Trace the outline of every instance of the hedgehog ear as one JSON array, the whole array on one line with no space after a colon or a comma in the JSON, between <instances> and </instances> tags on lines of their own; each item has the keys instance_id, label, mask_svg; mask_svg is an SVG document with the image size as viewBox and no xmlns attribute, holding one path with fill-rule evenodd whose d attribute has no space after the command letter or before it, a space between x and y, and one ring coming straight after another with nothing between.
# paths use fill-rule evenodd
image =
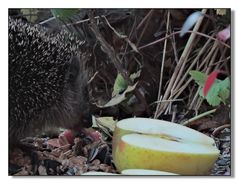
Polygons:
<instances>
[{"instance_id":1,"label":"hedgehog ear","mask_svg":"<svg viewBox=\"0 0 239 184\"><path fill-rule=\"evenodd\" d=\"M80 69L80 65L78 57L75 56L74 55L70 61L70 64L68 72L66 78L68 82L74 82L76 79L79 73Z\"/></svg>"}]
</instances>

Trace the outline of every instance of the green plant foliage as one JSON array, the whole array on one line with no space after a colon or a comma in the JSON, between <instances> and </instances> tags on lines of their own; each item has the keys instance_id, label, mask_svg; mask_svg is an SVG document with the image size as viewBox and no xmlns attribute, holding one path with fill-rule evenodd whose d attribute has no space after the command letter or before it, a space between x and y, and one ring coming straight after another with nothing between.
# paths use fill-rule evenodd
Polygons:
<instances>
[{"instance_id":1,"label":"green plant foliage","mask_svg":"<svg viewBox=\"0 0 239 184\"><path fill-rule=\"evenodd\" d=\"M128 85L127 81L125 81L125 80L121 74L119 73L116 78L115 81L113 88L113 91L112 96L114 96L121 93L127 89ZM130 75L130 78L134 83L135 79L136 79L140 76L141 72L141 70L137 71L137 72Z\"/></svg>"},{"instance_id":2,"label":"green plant foliage","mask_svg":"<svg viewBox=\"0 0 239 184\"><path fill-rule=\"evenodd\" d=\"M221 97L222 101L225 101L229 98L230 94L230 81L228 77L222 81L218 83L219 89L220 87L219 96Z\"/></svg>"},{"instance_id":3,"label":"green plant foliage","mask_svg":"<svg viewBox=\"0 0 239 184\"><path fill-rule=\"evenodd\" d=\"M116 96L115 95L120 93L124 91L127 87L128 85L126 81L124 80L123 76L119 73L116 78L115 81L113 88L113 91L112 96Z\"/></svg>"},{"instance_id":4,"label":"green plant foliage","mask_svg":"<svg viewBox=\"0 0 239 184\"><path fill-rule=\"evenodd\" d=\"M74 16L75 15L79 13L79 9L67 9L57 8L53 8L55 9L51 9L51 11L54 17L59 19L62 20L67 20Z\"/></svg>"},{"instance_id":5,"label":"green plant foliage","mask_svg":"<svg viewBox=\"0 0 239 184\"><path fill-rule=\"evenodd\" d=\"M203 86L207 78L207 75L201 72L194 70L190 71L189 73L199 86Z\"/></svg>"},{"instance_id":6,"label":"green plant foliage","mask_svg":"<svg viewBox=\"0 0 239 184\"><path fill-rule=\"evenodd\" d=\"M206 99L209 104L213 106L218 106L221 102L226 103L226 101L229 97L230 95L230 81L228 77L226 79L222 80L217 79L214 84L213 84L206 97L203 96L203 87L206 81L207 77L207 75L201 72L197 71L190 71L189 73L199 86L200 90L200 96Z\"/></svg>"}]
</instances>

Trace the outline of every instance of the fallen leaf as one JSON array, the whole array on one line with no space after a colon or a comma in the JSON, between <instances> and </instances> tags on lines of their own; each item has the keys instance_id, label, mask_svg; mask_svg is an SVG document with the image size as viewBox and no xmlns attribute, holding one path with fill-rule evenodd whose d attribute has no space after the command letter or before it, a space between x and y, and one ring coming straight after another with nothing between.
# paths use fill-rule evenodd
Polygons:
<instances>
[{"instance_id":1,"label":"fallen leaf","mask_svg":"<svg viewBox=\"0 0 239 184\"><path fill-rule=\"evenodd\" d=\"M103 126L108 128L113 132L115 128L117 121L114 120L113 117L98 117L100 118L96 118L97 123L98 123Z\"/></svg>"}]
</instances>

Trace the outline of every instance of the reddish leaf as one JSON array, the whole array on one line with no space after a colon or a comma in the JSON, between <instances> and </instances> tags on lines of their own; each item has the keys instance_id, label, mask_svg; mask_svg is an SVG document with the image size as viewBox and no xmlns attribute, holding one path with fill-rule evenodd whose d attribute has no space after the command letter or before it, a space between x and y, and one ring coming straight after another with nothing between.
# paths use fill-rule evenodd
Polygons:
<instances>
[{"instance_id":1,"label":"reddish leaf","mask_svg":"<svg viewBox=\"0 0 239 184\"><path fill-rule=\"evenodd\" d=\"M214 83L219 73L221 73L221 71L213 71L207 78L203 88L203 95L206 96L209 91Z\"/></svg>"}]
</instances>

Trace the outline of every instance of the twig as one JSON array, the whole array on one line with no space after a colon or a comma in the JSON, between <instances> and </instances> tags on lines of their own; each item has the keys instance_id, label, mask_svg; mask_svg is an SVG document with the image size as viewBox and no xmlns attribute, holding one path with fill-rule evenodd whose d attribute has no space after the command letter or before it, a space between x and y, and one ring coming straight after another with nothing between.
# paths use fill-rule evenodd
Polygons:
<instances>
[{"instance_id":1,"label":"twig","mask_svg":"<svg viewBox=\"0 0 239 184\"><path fill-rule=\"evenodd\" d=\"M171 40L171 42L173 49L176 63L178 63L179 60L178 57L176 46L175 35L173 35L170 40ZM171 26L170 28L170 32L173 32L171 30Z\"/></svg>"},{"instance_id":2,"label":"twig","mask_svg":"<svg viewBox=\"0 0 239 184\"><path fill-rule=\"evenodd\" d=\"M88 80L87 84L90 84L94 79L99 72L100 71L96 71L92 77Z\"/></svg>"},{"instance_id":3,"label":"twig","mask_svg":"<svg viewBox=\"0 0 239 184\"><path fill-rule=\"evenodd\" d=\"M184 122L180 123L182 125L186 126L190 123L203 117L213 113L216 112L216 109L215 109L208 111L198 115Z\"/></svg>"},{"instance_id":4,"label":"twig","mask_svg":"<svg viewBox=\"0 0 239 184\"><path fill-rule=\"evenodd\" d=\"M176 115L177 111L177 105L173 105L172 110L173 110L172 115L171 122L175 122Z\"/></svg>"},{"instance_id":5,"label":"twig","mask_svg":"<svg viewBox=\"0 0 239 184\"><path fill-rule=\"evenodd\" d=\"M161 100L155 101L148 106L150 106L157 103L161 103L170 102L183 101L183 99L177 99L167 100L163 100L159 99Z\"/></svg>"},{"instance_id":6,"label":"twig","mask_svg":"<svg viewBox=\"0 0 239 184\"><path fill-rule=\"evenodd\" d=\"M81 20L74 23L71 23L67 24L67 26L76 25L86 22L89 22L90 20L90 18L82 20ZM94 19L98 19L101 17L99 16L95 16Z\"/></svg>"},{"instance_id":7,"label":"twig","mask_svg":"<svg viewBox=\"0 0 239 184\"><path fill-rule=\"evenodd\" d=\"M162 82L163 76L164 67L165 59L167 44L167 38L164 42L164 47L162 59L161 69L160 74L158 94L158 99L157 97L158 101L161 95ZM166 32L166 36L167 36L169 27L170 11L168 11L167 18ZM157 116L160 105L158 102L154 115L154 118L158 117Z\"/></svg>"},{"instance_id":8,"label":"twig","mask_svg":"<svg viewBox=\"0 0 239 184\"><path fill-rule=\"evenodd\" d=\"M196 107L194 106L196 102L196 101L198 98L200 90L200 88L198 88L194 96L192 101L191 102L189 106L189 110L193 109L193 106Z\"/></svg>"},{"instance_id":9,"label":"twig","mask_svg":"<svg viewBox=\"0 0 239 184\"><path fill-rule=\"evenodd\" d=\"M52 17L48 18L48 19L41 22L38 24L42 25L56 19L55 17Z\"/></svg>"},{"instance_id":10,"label":"twig","mask_svg":"<svg viewBox=\"0 0 239 184\"><path fill-rule=\"evenodd\" d=\"M146 20L147 22L146 21L145 25L140 35L138 40L137 41L136 46L138 46L145 32L148 27L148 25L150 21L150 19L152 15L154 10L153 9L151 10L150 11L144 18L141 23L145 22ZM141 25L137 27L136 30L142 25L143 24L139 24Z\"/></svg>"},{"instance_id":11,"label":"twig","mask_svg":"<svg viewBox=\"0 0 239 184\"><path fill-rule=\"evenodd\" d=\"M187 60L188 57L194 45L193 43L195 42L196 34L192 33L194 34L191 34L188 40L181 56L179 60L178 64L182 63L179 70L178 74L171 89L171 90L175 89L175 88L183 73ZM203 17L201 17L197 22L195 26L194 27L193 31L197 31L201 25L202 21L203 21ZM202 12L203 13L205 14L207 10L205 9L203 9Z\"/></svg>"},{"instance_id":12,"label":"twig","mask_svg":"<svg viewBox=\"0 0 239 184\"><path fill-rule=\"evenodd\" d=\"M148 18L149 17L151 16L154 10L155 9L151 9L148 13L142 20L138 25L136 28L137 31L144 23Z\"/></svg>"},{"instance_id":13,"label":"twig","mask_svg":"<svg viewBox=\"0 0 239 184\"><path fill-rule=\"evenodd\" d=\"M173 36L174 35L180 34L181 31L178 31L174 32L165 37L159 39L145 45L138 47L138 50L140 50L148 47L161 42ZM218 39L203 33L196 31L187 31L186 34L193 33L207 38L210 39L215 40L213 41L218 41L218 42L226 47L230 48L230 45L227 44L219 40Z\"/></svg>"},{"instance_id":14,"label":"twig","mask_svg":"<svg viewBox=\"0 0 239 184\"><path fill-rule=\"evenodd\" d=\"M99 41L103 48L103 50L108 56L117 69L122 75L127 82L131 81L130 80L129 76L128 76L126 71L123 69L115 52L115 51L112 46L108 44L108 43L101 34L96 24L93 16L91 12L89 14L91 22L91 29L94 33L98 41Z\"/></svg>"},{"instance_id":15,"label":"twig","mask_svg":"<svg viewBox=\"0 0 239 184\"><path fill-rule=\"evenodd\" d=\"M179 87L181 86L188 75L191 69L194 67L201 56L207 48L207 47L209 44L211 40L207 40L207 41L201 49L195 58L191 63L191 64L188 68L184 75L180 80L175 88L175 91L178 91Z\"/></svg>"},{"instance_id":16,"label":"twig","mask_svg":"<svg viewBox=\"0 0 239 184\"><path fill-rule=\"evenodd\" d=\"M192 44L196 36L196 34L192 33L194 34L191 34L186 45L182 54L176 67L168 85L164 95L163 98L163 100L167 99L169 96L171 92L171 95L173 90L177 84L177 82L180 78L183 72L184 68L184 67L186 63L187 58L191 50L193 44ZM160 106L156 116L157 119L165 109L167 105L168 104L164 104ZM197 32L201 24L203 17L199 18L199 19L194 27L193 32ZM205 10L201 11L204 13L207 11Z\"/></svg>"},{"instance_id":17,"label":"twig","mask_svg":"<svg viewBox=\"0 0 239 184\"><path fill-rule=\"evenodd\" d=\"M111 26L109 22L105 16L102 16L105 20L108 26L109 26L112 31L113 29L113 31L120 39L124 39L131 47L135 52L139 53L139 51L137 49L136 45L130 41L128 37L125 35L123 35L119 33Z\"/></svg>"},{"instance_id":18,"label":"twig","mask_svg":"<svg viewBox=\"0 0 239 184\"><path fill-rule=\"evenodd\" d=\"M223 125L218 127L212 132L212 136L214 136L214 137L222 130L226 128L230 128L232 126L229 124L225 124Z\"/></svg>"}]
</instances>

